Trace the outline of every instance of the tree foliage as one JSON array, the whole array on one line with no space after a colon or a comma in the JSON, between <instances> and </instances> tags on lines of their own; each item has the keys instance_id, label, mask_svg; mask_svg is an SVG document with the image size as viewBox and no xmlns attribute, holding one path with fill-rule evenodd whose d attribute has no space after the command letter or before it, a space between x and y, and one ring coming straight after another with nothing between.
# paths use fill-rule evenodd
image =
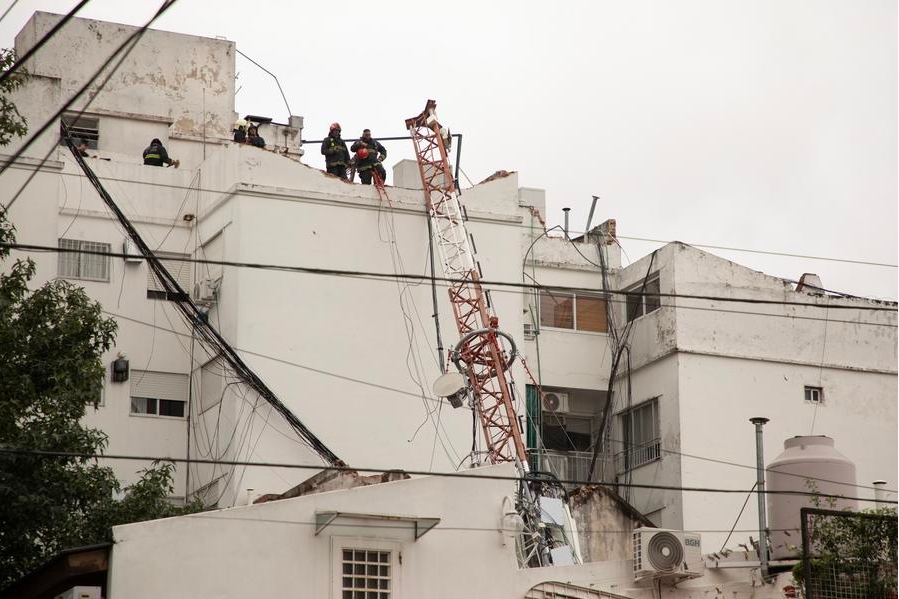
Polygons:
<instances>
[{"instance_id":1,"label":"tree foliage","mask_svg":"<svg viewBox=\"0 0 899 599\"><path fill-rule=\"evenodd\" d=\"M20 69L0 84L0 146L7 145L15 136L20 137L27 132L27 121L19 112L16 106L7 96L24 84L28 77L27 71ZM14 50L0 48L0 72L6 72L15 63L16 55Z\"/></svg>"},{"instance_id":2,"label":"tree foliage","mask_svg":"<svg viewBox=\"0 0 899 599\"><path fill-rule=\"evenodd\" d=\"M29 259L16 259L11 265L8 244L15 242L15 230L0 212L0 589L6 586L62 549L111 540L112 525L170 516L198 509L198 504L178 509L165 500L173 491L173 467L171 463L155 464L145 470L137 483L123 490L111 469L92 457L102 453L108 443L105 433L80 424L89 406L97 407L105 370L101 358L113 342L117 324L103 315L100 305L89 298L82 288L61 280L53 280L32 291L28 286L35 274L35 263ZM86 457L50 457L36 453L42 451L82 454ZM6 128L3 135L17 132Z\"/></svg>"},{"instance_id":3,"label":"tree foliage","mask_svg":"<svg viewBox=\"0 0 899 599\"><path fill-rule=\"evenodd\" d=\"M803 554L793 571L794 577L806 591L804 596L814 596L808 592L810 587L817 590L815 597L828 598L827 589L846 588L851 590L854 596L876 599L895 597L897 585L897 511L893 508L878 508L857 513L847 512L836 515L811 515L809 525L810 548L809 555ZM805 580L807 570L812 580Z\"/></svg>"}]
</instances>

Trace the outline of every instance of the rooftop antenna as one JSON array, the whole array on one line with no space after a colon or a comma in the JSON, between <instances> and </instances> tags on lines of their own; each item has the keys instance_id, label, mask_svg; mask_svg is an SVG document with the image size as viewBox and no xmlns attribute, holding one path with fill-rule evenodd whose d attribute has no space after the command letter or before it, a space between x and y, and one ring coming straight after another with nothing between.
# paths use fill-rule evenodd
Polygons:
<instances>
[{"instance_id":1,"label":"rooftop antenna","mask_svg":"<svg viewBox=\"0 0 899 599\"><path fill-rule=\"evenodd\" d=\"M281 94L287 108L288 114L288 119L293 114L290 108L285 95L277 77L271 72L265 68L257 62L245 54L235 47L235 51L242 56L258 67L263 71L271 76L275 81Z\"/></svg>"},{"instance_id":2,"label":"rooftop antenna","mask_svg":"<svg viewBox=\"0 0 899 599\"><path fill-rule=\"evenodd\" d=\"M588 216L587 223L585 228L585 232L589 232L596 204L599 198L599 196L592 195L592 202L590 210Z\"/></svg>"}]
</instances>

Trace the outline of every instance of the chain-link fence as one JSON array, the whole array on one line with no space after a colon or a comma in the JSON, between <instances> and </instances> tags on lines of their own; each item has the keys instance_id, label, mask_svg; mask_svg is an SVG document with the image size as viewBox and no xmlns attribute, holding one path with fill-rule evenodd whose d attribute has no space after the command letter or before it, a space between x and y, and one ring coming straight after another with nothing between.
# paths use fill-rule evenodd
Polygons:
<instances>
[{"instance_id":1,"label":"chain-link fence","mask_svg":"<svg viewBox=\"0 0 899 599\"><path fill-rule=\"evenodd\" d=\"M803 552L800 567L793 572L803 585L805 599L897 599L897 519L895 511L880 510L876 513L857 513L804 507L801 511Z\"/></svg>"}]
</instances>

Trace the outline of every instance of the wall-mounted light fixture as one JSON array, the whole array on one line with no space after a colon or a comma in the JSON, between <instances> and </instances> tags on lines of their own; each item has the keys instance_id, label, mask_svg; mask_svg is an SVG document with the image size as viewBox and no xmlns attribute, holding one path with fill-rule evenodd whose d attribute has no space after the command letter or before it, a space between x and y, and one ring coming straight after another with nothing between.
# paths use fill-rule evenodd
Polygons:
<instances>
[{"instance_id":1,"label":"wall-mounted light fixture","mask_svg":"<svg viewBox=\"0 0 899 599\"><path fill-rule=\"evenodd\" d=\"M124 382L129 380L129 362L121 353L118 358L111 363L111 378L112 382Z\"/></svg>"}]
</instances>

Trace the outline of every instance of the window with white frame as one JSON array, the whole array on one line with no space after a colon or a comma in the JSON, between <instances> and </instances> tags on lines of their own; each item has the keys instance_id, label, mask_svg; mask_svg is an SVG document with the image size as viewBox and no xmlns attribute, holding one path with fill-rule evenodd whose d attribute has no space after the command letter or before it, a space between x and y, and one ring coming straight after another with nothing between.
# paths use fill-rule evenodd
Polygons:
<instances>
[{"instance_id":1,"label":"window with white frame","mask_svg":"<svg viewBox=\"0 0 899 599\"><path fill-rule=\"evenodd\" d=\"M166 252L155 252L156 256L178 284L184 292L186 296L190 296L191 282L191 255ZM168 292L148 263L147 298L154 299L176 300L183 299L175 292Z\"/></svg>"},{"instance_id":2,"label":"window with white frame","mask_svg":"<svg viewBox=\"0 0 899 599\"><path fill-rule=\"evenodd\" d=\"M388 550L374 550L366 548L352 548L342 547L341 552L341 579L340 590L342 599L389 599L393 596L392 561L392 552Z\"/></svg>"},{"instance_id":3,"label":"window with white frame","mask_svg":"<svg viewBox=\"0 0 899 599\"><path fill-rule=\"evenodd\" d=\"M658 273L649 276L644 285L642 281L637 285L630 288L625 291L626 297L626 319L628 322L659 309L661 307L660 296L660 281Z\"/></svg>"},{"instance_id":4,"label":"window with white frame","mask_svg":"<svg viewBox=\"0 0 899 599\"><path fill-rule=\"evenodd\" d=\"M58 255L58 276L65 278L99 281L109 281L110 277L110 256L83 252L96 252L109 254L112 246L108 243L61 238L58 241L58 246L62 251Z\"/></svg>"},{"instance_id":5,"label":"window with white frame","mask_svg":"<svg viewBox=\"0 0 899 599\"><path fill-rule=\"evenodd\" d=\"M155 416L181 418L185 417L188 392L189 377L185 374L170 373L150 371L132 370L131 374L130 413L136 415Z\"/></svg>"},{"instance_id":6,"label":"window with white frame","mask_svg":"<svg viewBox=\"0 0 899 599\"><path fill-rule=\"evenodd\" d=\"M606 305L606 299L595 295L542 291L539 294L540 322L541 327L549 327L592 332L607 332Z\"/></svg>"},{"instance_id":7,"label":"window with white frame","mask_svg":"<svg viewBox=\"0 0 899 599\"><path fill-rule=\"evenodd\" d=\"M640 466L660 458L660 441L659 428L658 397L638 405L620 414L619 418L621 429L621 436L623 444L622 451L617 454L619 472L623 472Z\"/></svg>"},{"instance_id":8,"label":"window with white frame","mask_svg":"<svg viewBox=\"0 0 899 599\"><path fill-rule=\"evenodd\" d=\"M806 402L809 403L819 405L824 403L824 392L822 387L810 386L804 386L804 397Z\"/></svg>"}]
</instances>

